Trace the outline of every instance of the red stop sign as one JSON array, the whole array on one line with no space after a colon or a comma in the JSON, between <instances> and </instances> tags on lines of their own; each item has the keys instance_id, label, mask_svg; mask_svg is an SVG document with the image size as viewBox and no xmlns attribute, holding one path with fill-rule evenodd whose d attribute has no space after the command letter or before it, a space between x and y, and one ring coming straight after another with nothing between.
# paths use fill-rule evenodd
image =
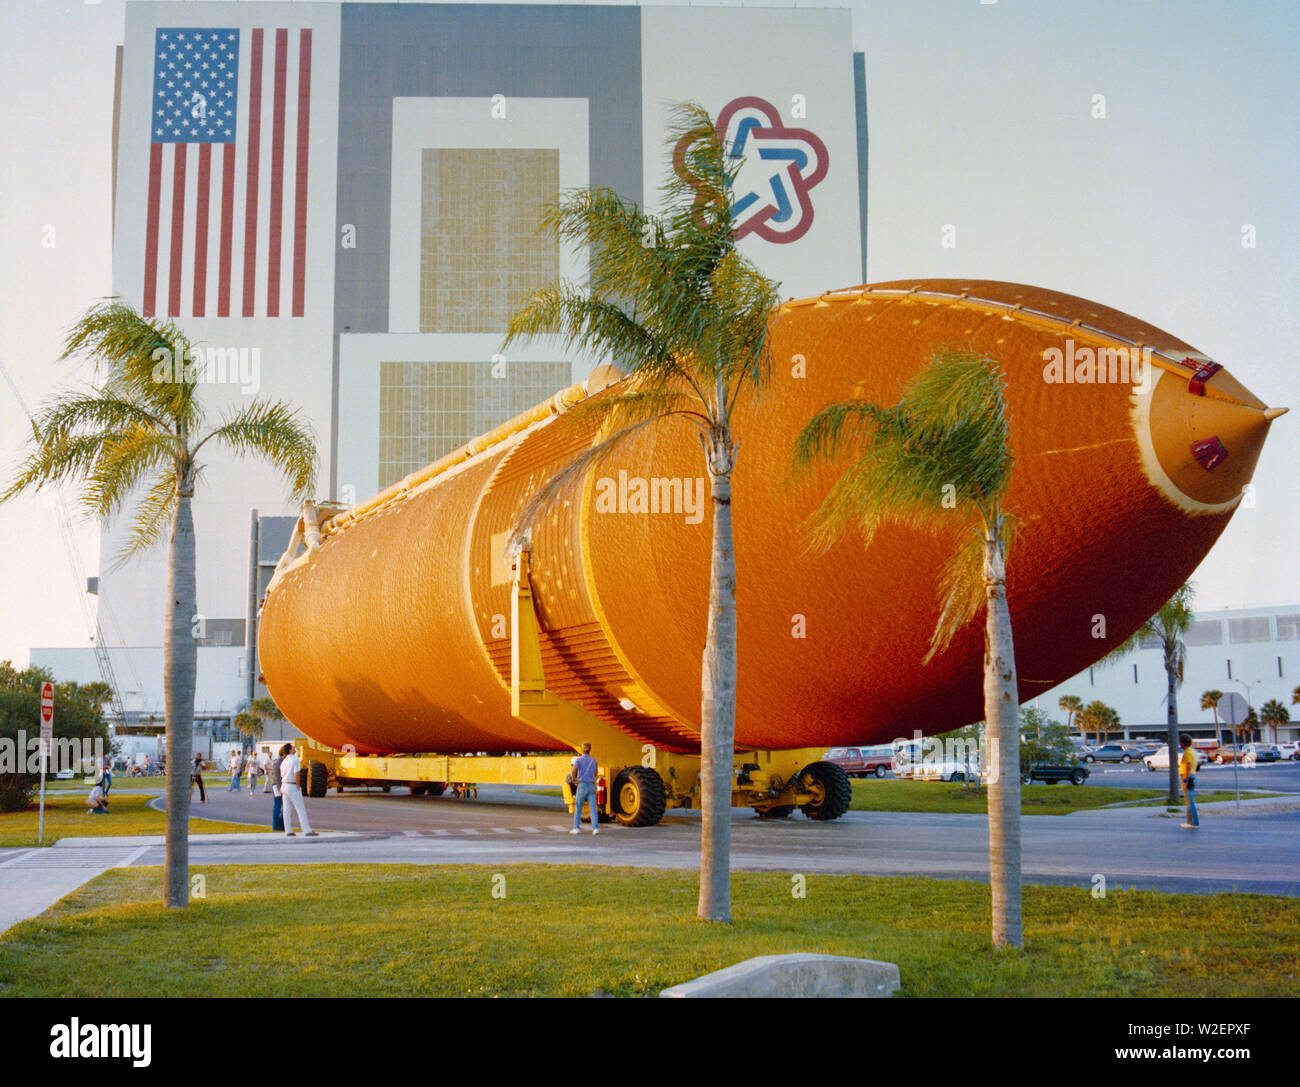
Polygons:
<instances>
[{"instance_id":1,"label":"red stop sign","mask_svg":"<svg viewBox=\"0 0 1300 1087\"><path fill-rule=\"evenodd\" d=\"M42 684L41 695L40 719L43 725L52 723L54 711L54 689L52 683L46 682Z\"/></svg>"}]
</instances>

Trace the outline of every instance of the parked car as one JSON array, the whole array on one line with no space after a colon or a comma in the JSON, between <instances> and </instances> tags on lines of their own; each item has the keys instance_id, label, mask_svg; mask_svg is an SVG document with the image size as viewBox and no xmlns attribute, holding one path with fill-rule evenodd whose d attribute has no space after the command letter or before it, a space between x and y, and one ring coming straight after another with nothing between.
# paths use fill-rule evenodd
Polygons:
<instances>
[{"instance_id":1,"label":"parked car","mask_svg":"<svg viewBox=\"0 0 1300 1087\"><path fill-rule=\"evenodd\" d=\"M1294 761L1300 761L1300 742L1287 742L1277 745L1279 754L1282 759L1286 759Z\"/></svg>"},{"instance_id":2,"label":"parked car","mask_svg":"<svg viewBox=\"0 0 1300 1087\"><path fill-rule=\"evenodd\" d=\"M967 780L968 773L974 778L981 778L985 776L977 764L972 764L969 768L965 762L951 759L943 759L924 760L895 767L895 776L906 779L931 781L960 782Z\"/></svg>"},{"instance_id":3,"label":"parked car","mask_svg":"<svg viewBox=\"0 0 1300 1087\"><path fill-rule=\"evenodd\" d=\"M1022 771L1021 777L1022 783L1041 782L1051 785L1064 781L1068 781L1077 786L1082 786L1090 774L1088 767L1073 765L1056 765L1036 764Z\"/></svg>"},{"instance_id":4,"label":"parked car","mask_svg":"<svg viewBox=\"0 0 1300 1087\"><path fill-rule=\"evenodd\" d=\"M1250 765L1260 762L1280 761L1281 756L1277 747L1271 744L1255 743L1222 745L1215 750L1212 760L1218 765L1240 761L1242 765Z\"/></svg>"},{"instance_id":5,"label":"parked car","mask_svg":"<svg viewBox=\"0 0 1300 1087\"><path fill-rule=\"evenodd\" d=\"M1202 761L1212 758L1213 754L1220 746L1219 741L1211 739L1194 739L1192 745L1195 750Z\"/></svg>"},{"instance_id":6,"label":"parked car","mask_svg":"<svg viewBox=\"0 0 1300 1087\"><path fill-rule=\"evenodd\" d=\"M1087 753L1083 756L1084 762L1108 762L1129 763L1141 760L1144 755L1152 753L1138 743L1125 741L1105 744L1093 751Z\"/></svg>"},{"instance_id":7,"label":"parked car","mask_svg":"<svg viewBox=\"0 0 1300 1087\"><path fill-rule=\"evenodd\" d=\"M863 778L871 775L882 779L893 764L893 748L889 745L867 747L845 747L829 749L824 756L824 760L840 766L848 776Z\"/></svg>"},{"instance_id":8,"label":"parked car","mask_svg":"<svg viewBox=\"0 0 1300 1087\"><path fill-rule=\"evenodd\" d=\"M1169 761L1168 744L1160 745L1155 752L1143 756L1142 763L1148 771L1169 770Z\"/></svg>"}]
</instances>

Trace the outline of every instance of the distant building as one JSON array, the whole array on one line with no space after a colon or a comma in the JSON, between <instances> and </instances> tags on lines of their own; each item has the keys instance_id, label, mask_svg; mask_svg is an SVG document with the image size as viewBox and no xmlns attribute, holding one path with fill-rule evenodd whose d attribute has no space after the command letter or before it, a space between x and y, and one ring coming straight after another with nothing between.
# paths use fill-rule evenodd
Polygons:
<instances>
[{"instance_id":1,"label":"distant building","mask_svg":"<svg viewBox=\"0 0 1300 1087\"><path fill-rule=\"evenodd\" d=\"M314 425L323 461L315 498L354 504L580 378L597 362L540 342L500 353L508 316L533 289L561 275L582 281L588 259L536 234L538 210L567 189L600 185L653 209L667 170L665 140L672 102L696 100L721 119L746 160L737 188L743 249L794 298L865 280L867 130L863 55L853 53L851 13L843 9L557 4L127 2L114 117L113 292L151 316L175 320L207 352L209 416L256 393L290 401ZM217 730L246 703L257 668L250 656L249 510L289 516L283 484L260 463L211 460L194 499L200 641L196 711ZM118 570L108 569L131 523L124 517L103 533L97 593L100 620L129 714L162 708L163 548ZM99 678L90 648L32 649L31 659L70 679ZM263 539L260 562L279 557Z\"/></svg>"},{"instance_id":2,"label":"distant building","mask_svg":"<svg viewBox=\"0 0 1300 1087\"><path fill-rule=\"evenodd\" d=\"M1289 709L1293 723L1278 729L1277 741L1300 739L1300 723L1294 723L1300 707L1292 707L1292 693L1300 683L1300 605L1199 612L1184 639L1187 649L1183 683L1177 694L1179 728L1197 737L1211 737L1215 730L1214 713L1200 708L1203 691L1214 690L1242 695L1257 712L1264 703L1275 698ZM1117 710L1124 730L1113 738L1165 735L1167 680L1159 642L1149 641L1131 655L1107 666L1093 666L1031 702L1060 720L1065 719L1057 704L1063 695L1076 695L1086 704L1098 699ZM1230 729L1220 727L1221 740L1230 740Z\"/></svg>"}]
</instances>

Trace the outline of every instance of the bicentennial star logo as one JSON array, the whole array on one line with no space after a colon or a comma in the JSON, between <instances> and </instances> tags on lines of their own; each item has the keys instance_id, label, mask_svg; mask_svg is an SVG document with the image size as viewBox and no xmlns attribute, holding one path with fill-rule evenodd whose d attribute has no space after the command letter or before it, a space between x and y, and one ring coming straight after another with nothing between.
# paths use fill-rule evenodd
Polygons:
<instances>
[{"instance_id":1,"label":"bicentennial star logo","mask_svg":"<svg viewBox=\"0 0 1300 1087\"><path fill-rule=\"evenodd\" d=\"M830 162L823 140L808 129L784 126L778 109L763 98L744 96L729 102L718 115L717 129L730 158L741 160L732 187L732 210L735 222L734 235L737 241L751 233L775 244L789 244L803 237L811 227L815 213L809 193L826 176ZM684 148L678 147L678 173L686 178Z\"/></svg>"}]
</instances>

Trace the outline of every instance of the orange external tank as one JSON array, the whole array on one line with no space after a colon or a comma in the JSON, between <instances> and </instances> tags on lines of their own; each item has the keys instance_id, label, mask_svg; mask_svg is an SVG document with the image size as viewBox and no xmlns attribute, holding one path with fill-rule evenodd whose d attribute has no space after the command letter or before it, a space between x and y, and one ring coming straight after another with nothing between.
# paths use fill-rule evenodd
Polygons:
<instances>
[{"instance_id":1,"label":"orange external tank","mask_svg":"<svg viewBox=\"0 0 1300 1087\"><path fill-rule=\"evenodd\" d=\"M1014 467L1006 505L1020 525L1009 559L1008 592L1022 699L1032 698L1086 667L1157 611L1205 556L1240 501L1273 416L1226 371L1177 338L1119 311L1056 292L1009 283L931 280L878 284L785 304L771 323L772 375L762 392L737 406L739 453L733 483L738 622L737 747L778 749L874 742L957 727L982 718L983 616L978 616L930 664L922 664L940 608L935 579L958 537L887 526L866 548L852 535L822 554L808 550L805 524L843 463L794 477L790 455L797 431L826 403L855 396L891 404L937 345L966 346L996 358L1006 371ZM356 509L321 522L319 546L281 566L264 605L259 636L261 667L270 692L288 719L318 742L363 753L555 750L566 746L510 715L510 574L503 551L526 500L594 436L566 407L587 391L578 386ZM532 533L532 574L548 688L645 743L673 752L698 752L701 667L710 565L711 509L702 454L694 429L670 418L644 430L614 451L544 515Z\"/></svg>"}]
</instances>

